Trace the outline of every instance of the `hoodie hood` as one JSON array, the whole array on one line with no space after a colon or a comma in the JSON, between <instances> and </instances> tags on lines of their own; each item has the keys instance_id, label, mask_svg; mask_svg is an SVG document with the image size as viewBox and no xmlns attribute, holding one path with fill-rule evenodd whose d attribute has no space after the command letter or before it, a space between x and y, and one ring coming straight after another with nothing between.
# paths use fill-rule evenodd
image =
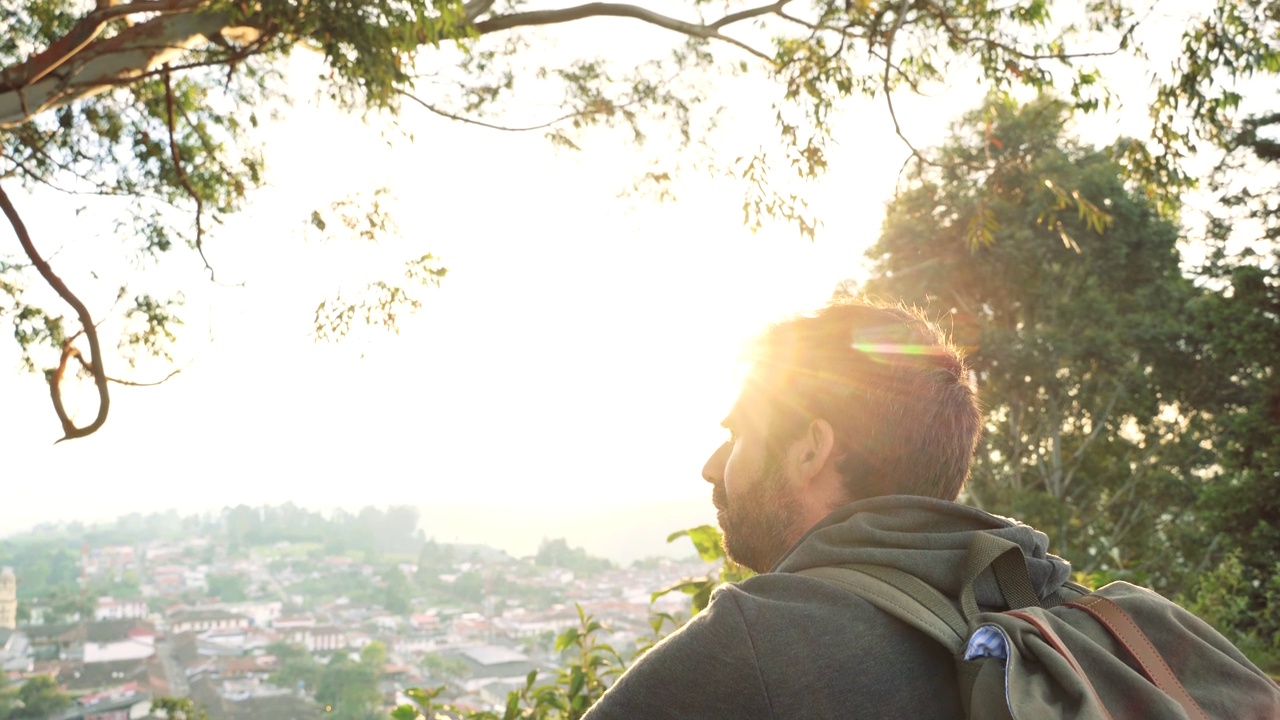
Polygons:
<instances>
[{"instance_id":1,"label":"hoodie hood","mask_svg":"<svg viewBox=\"0 0 1280 720\"><path fill-rule=\"evenodd\" d=\"M859 564L887 566L907 572L953 598L962 591L964 561L974 534L984 531L1018 544L1023 550L1033 588L1042 599L1054 593L1070 578L1071 567L1065 560L1047 553L1048 536L1026 525L964 505L918 496L879 496L840 507L811 529L778 563L772 571L790 573L814 567ZM1003 607L1005 601L990 570L982 572L975 583L976 599L981 606Z\"/></svg>"}]
</instances>

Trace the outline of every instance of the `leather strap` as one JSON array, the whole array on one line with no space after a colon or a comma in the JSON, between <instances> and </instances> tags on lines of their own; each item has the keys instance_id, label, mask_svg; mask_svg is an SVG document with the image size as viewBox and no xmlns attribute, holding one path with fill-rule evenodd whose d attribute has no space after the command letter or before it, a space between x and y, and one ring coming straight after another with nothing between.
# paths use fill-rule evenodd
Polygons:
<instances>
[{"instance_id":1,"label":"leather strap","mask_svg":"<svg viewBox=\"0 0 1280 720\"><path fill-rule=\"evenodd\" d=\"M1094 594L1081 599L1069 602L1063 605L1077 607L1088 613L1101 623L1120 644L1125 647L1131 657L1138 665L1149 681L1180 705L1189 717L1208 720L1208 717L1177 678L1146 635L1126 612L1119 605L1107 598Z\"/></svg>"},{"instance_id":2,"label":"leather strap","mask_svg":"<svg viewBox=\"0 0 1280 720\"><path fill-rule=\"evenodd\" d=\"M1033 626L1058 654L1062 656L1072 668L1096 704L1097 708L1106 720L1112 720L1111 715L1101 701L1095 689L1077 660L1054 630L1047 624L1042 622L1033 614L1014 610L1005 612L1005 615L1019 618Z\"/></svg>"}]
</instances>

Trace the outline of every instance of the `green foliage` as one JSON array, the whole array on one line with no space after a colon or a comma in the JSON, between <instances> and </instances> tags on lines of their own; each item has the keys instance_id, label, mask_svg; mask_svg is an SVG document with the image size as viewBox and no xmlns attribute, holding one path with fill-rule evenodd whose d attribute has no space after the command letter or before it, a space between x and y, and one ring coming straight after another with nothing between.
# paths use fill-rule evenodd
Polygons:
<instances>
[{"instance_id":1,"label":"green foliage","mask_svg":"<svg viewBox=\"0 0 1280 720\"><path fill-rule=\"evenodd\" d=\"M1085 572L1105 571L1167 589L1188 566L1179 552L1194 545L1185 528L1200 483L1193 470L1206 461L1192 409L1181 404L1186 309L1199 293L1179 267L1178 228L1158 214L1150 199L1127 184L1122 170L1106 151L1080 145L1064 133L1071 105L1044 96L1022 107L995 98L957 124L947 144L932 154L934 162L912 173L910 186L889 205L881 239L867 252L875 267L865 290L872 295L899 298L932 310L967 353L985 410L985 436L966 492L977 505L1016 516L1049 532L1054 550Z\"/></svg>"},{"instance_id":2,"label":"green foliage","mask_svg":"<svg viewBox=\"0 0 1280 720\"><path fill-rule=\"evenodd\" d=\"M19 600L48 599L59 601L72 601L80 598L79 576L80 546L74 538L18 537L0 542L0 566L12 566L20 580L18 587Z\"/></svg>"},{"instance_id":3,"label":"green foliage","mask_svg":"<svg viewBox=\"0 0 1280 720\"><path fill-rule=\"evenodd\" d=\"M437 680L454 680L463 678L470 674L469 667L465 661L456 657L448 657L435 653L428 653L422 657L421 665L431 678Z\"/></svg>"},{"instance_id":4,"label":"green foliage","mask_svg":"<svg viewBox=\"0 0 1280 720\"><path fill-rule=\"evenodd\" d=\"M402 571L396 566L391 566L382 574L382 579L385 584L385 596L382 601L382 606L393 614L406 615L411 611L412 589L408 579Z\"/></svg>"},{"instance_id":5,"label":"green foliage","mask_svg":"<svg viewBox=\"0 0 1280 720\"><path fill-rule=\"evenodd\" d=\"M115 233L142 270L189 251L215 276L205 252L226 217L241 210L265 180L260 123L283 110L290 82L281 72L297 47L322 56L321 91L340 107L410 129L400 110L405 99L440 116L502 129L500 114L519 97L560 97L563 104L548 122L519 129L538 130L560 147L579 148L592 127L617 128L636 144L657 136L676 150L706 148L716 129L716 81L722 76L753 72L771 82L775 134L732 161L706 153L663 153L678 159L648 171L645 182L669 197L677 171L693 168L730 176L744 185L743 214L749 228L779 219L811 238L820 224L806 203L803 188L825 172L841 106L850 97L881 97L897 130L894 93L926 93L975 71L981 85L1001 99L1054 89L1076 112L1095 112L1114 104L1103 62L1110 55L1146 58L1138 28L1154 14L1127 0L1101 0L1065 10L1042 0L1012 4L820 0L807 4L733 2L675 7L671 17L649 7L593 3L535 10L490 0L376 0L372 2L199 0L159 14L148 3L74 3L67 0L10 0L0 18L0 181L130 199L113 210ZM1149 137L1119 144L1112 150L1130 180L1168 215L1182 192L1196 184L1183 165L1196 148L1227 144L1245 79L1280 71L1275 3L1247 4L1218 0L1189 15L1173 67L1154 71L1152 96L1131 102L1150 109ZM22 263L0 257L0 316L10 323L26 369L47 373L58 409L63 351L111 334L123 359L166 358L180 328L182 292L151 293L134 270L76 277L57 287L26 245ZM446 272L426 253L408 261L403 274L320 303L314 317L317 337L337 337L364 323L394 329ZM576 25L609 15L667 33L646 36L648 59L542 54L562 25ZM324 234L344 228L368 238L394 230L375 198L371 206L343 206L350 223L317 211L310 223ZM102 285L133 303L66 313L61 303L76 307L75 289ZM106 421L108 356L83 365L103 389L100 416L87 428L63 421L68 437L90 432ZM971 216L970 239L988 243L995 234L994 215L981 208ZM1071 185L1059 185L1058 208L1103 217L1080 201ZM30 291L41 282L58 288L59 302ZM16 231L20 222L16 206L7 214Z\"/></svg>"},{"instance_id":6,"label":"green foliage","mask_svg":"<svg viewBox=\"0 0 1280 720\"><path fill-rule=\"evenodd\" d=\"M651 602L667 594L678 591L690 596L692 613L696 614L708 606L712 591L721 584L744 580L753 575L752 571L736 563L725 555L720 529L714 526L705 525L675 532L668 536L667 543L672 542L682 537L689 537L702 561L720 563L713 573L701 578L684 578L671 585L652 594ZM660 632L663 622L672 619L662 614L658 614L651 620L655 634Z\"/></svg>"},{"instance_id":7,"label":"green foliage","mask_svg":"<svg viewBox=\"0 0 1280 720\"><path fill-rule=\"evenodd\" d=\"M1199 576L1186 596L1179 598L1180 603L1220 631L1247 655L1252 662L1273 675L1280 673L1280 564L1273 568L1265 582L1256 587L1249 580L1238 552L1232 552L1216 567ZM1253 602L1254 595L1260 595L1261 603Z\"/></svg>"},{"instance_id":8,"label":"green foliage","mask_svg":"<svg viewBox=\"0 0 1280 720\"><path fill-rule=\"evenodd\" d=\"M233 548L268 545L283 541L297 543L315 542L324 544L327 550L335 554L358 551L367 555L381 553L416 553L423 542L418 528L420 511L410 506L391 506L384 510L369 506L354 514L341 510L335 511L328 519L318 512L305 510L289 502L277 507L267 506L255 508L244 505L223 509L221 520L226 539Z\"/></svg>"},{"instance_id":9,"label":"green foliage","mask_svg":"<svg viewBox=\"0 0 1280 720\"><path fill-rule=\"evenodd\" d=\"M29 679L16 689L0 688L0 720L43 720L57 715L72 704L71 698L60 690L58 684L52 677L45 675L37 675Z\"/></svg>"},{"instance_id":10,"label":"green foliage","mask_svg":"<svg viewBox=\"0 0 1280 720\"><path fill-rule=\"evenodd\" d=\"M570 548L564 538L543 539L534 558L537 565L545 567L553 567L569 570L578 575L587 576L593 575L613 568L613 564L607 559L590 556L583 548Z\"/></svg>"},{"instance_id":11,"label":"green foliage","mask_svg":"<svg viewBox=\"0 0 1280 720\"><path fill-rule=\"evenodd\" d=\"M315 693L319 684L323 668L303 646L276 641L266 648L267 653L276 656L279 662L279 669L270 678L272 683L283 687L294 688L300 687Z\"/></svg>"},{"instance_id":12,"label":"green foliage","mask_svg":"<svg viewBox=\"0 0 1280 720\"><path fill-rule=\"evenodd\" d=\"M1276 567L1280 562L1280 438L1280 345L1274 341L1280 334L1280 186L1273 173L1280 156L1274 137L1280 114L1270 113L1245 119L1228 140L1234 149L1211 177L1210 187L1219 200L1210 210L1202 239L1208 253L1195 269L1207 291L1191 308L1187 341L1191 361L1186 371L1190 401L1202 411L1205 427L1202 443L1212 452L1214 463L1202 471L1203 483L1198 514L1203 527L1200 536L1202 567L1222 562L1221 569L1239 563L1239 589L1260 629L1274 624L1276 606L1270 595Z\"/></svg>"},{"instance_id":13,"label":"green foliage","mask_svg":"<svg viewBox=\"0 0 1280 720\"><path fill-rule=\"evenodd\" d=\"M377 684L385 657L385 647L362 651L360 661L352 661L346 654L336 653L324 668L319 679L315 698L335 720L372 720L380 716L378 709L382 699Z\"/></svg>"},{"instance_id":14,"label":"green foliage","mask_svg":"<svg viewBox=\"0 0 1280 720\"><path fill-rule=\"evenodd\" d=\"M236 574L209 574L207 578L207 595L218 598L223 602L240 602L247 599L247 582L243 576Z\"/></svg>"},{"instance_id":15,"label":"green foliage","mask_svg":"<svg viewBox=\"0 0 1280 720\"><path fill-rule=\"evenodd\" d=\"M167 720L211 720L205 708L189 698L160 697L152 700L151 707L152 714Z\"/></svg>"}]
</instances>

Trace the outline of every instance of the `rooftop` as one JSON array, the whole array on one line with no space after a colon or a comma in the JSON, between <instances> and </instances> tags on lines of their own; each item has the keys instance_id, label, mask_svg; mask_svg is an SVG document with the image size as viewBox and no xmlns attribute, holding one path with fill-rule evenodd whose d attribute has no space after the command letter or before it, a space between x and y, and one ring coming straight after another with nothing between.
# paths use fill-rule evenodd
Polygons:
<instances>
[{"instance_id":1,"label":"rooftop","mask_svg":"<svg viewBox=\"0 0 1280 720\"><path fill-rule=\"evenodd\" d=\"M484 666L496 665L504 663L528 661L529 658L522 653L512 648L494 645L472 647L461 650L460 653L477 663Z\"/></svg>"}]
</instances>

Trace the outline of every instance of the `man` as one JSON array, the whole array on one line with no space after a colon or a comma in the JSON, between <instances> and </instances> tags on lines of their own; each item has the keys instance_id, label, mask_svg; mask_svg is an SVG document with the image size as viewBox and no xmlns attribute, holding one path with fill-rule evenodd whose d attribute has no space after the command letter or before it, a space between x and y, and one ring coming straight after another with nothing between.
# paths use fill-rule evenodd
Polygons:
<instances>
[{"instance_id":1,"label":"man","mask_svg":"<svg viewBox=\"0 0 1280 720\"><path fill-rule=\"evenodd\" d=\"M953 502L965 482L980 430L980 411L962 358L939 329L915 311L846 301L771 328L759 342L742 393L724 423L732 438L713 453L702 472L712 491L728 555L761 575L717 590L707 609L647 653L599 701L587 718L962 718L953 658L936 642L830 582L794 574L807 568L862 563L900 568L955 598L960 593L962 562L974 532L988 531L1022 546L1034 590L1043 598L1055 593L1071 575L1068 563L1047 553L1047 536L1026 526ZM994 580L983 575L976 586L978 604L1002 608L1002 597Z\"/></svg>"}]
</instances>

